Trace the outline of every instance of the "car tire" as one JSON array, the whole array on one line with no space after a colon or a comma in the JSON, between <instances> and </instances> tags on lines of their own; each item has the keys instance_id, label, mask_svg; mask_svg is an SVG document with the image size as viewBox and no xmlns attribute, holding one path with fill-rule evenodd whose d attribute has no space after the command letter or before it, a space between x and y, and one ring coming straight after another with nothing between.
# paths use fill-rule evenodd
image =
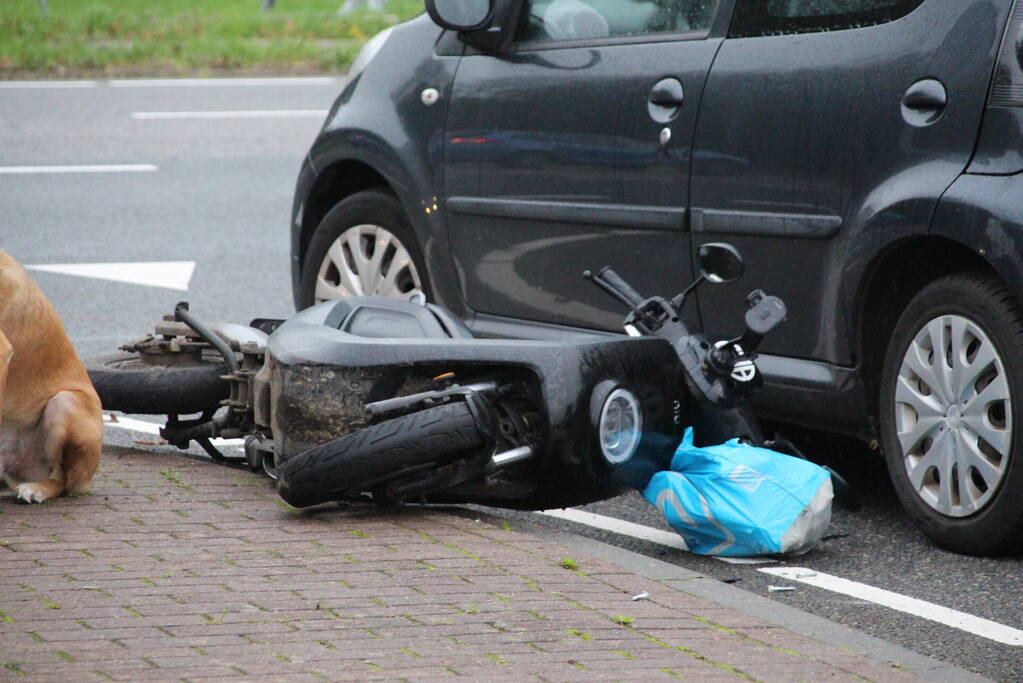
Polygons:
<instances>
[{"instance_id":1,"label":"car tire","mask_svg":"<svg viewBox=\"0 0 1023 683\"><path fill-rule=\"evenodd\" d=\"M1023 346L1023 313L1005 286L996 277L979 271L944 276L925 287L910 301L897 323L887 349L882 373L879 408L882 444L891 478L900 500L926 535L940 546L956 552L977 555L1000 555L1023 550L1023 361L1018 353Z\"/></svg>"},{"instance_id":2,"label":"car tire","mask_svg":"<svg viewBox=\"0 0 1023 683\"><path fill-rule=\"evenodd\" d=\"M418 242L402 206L394 195L382 190L368 190L351 195L334 206L322 219L313 234L303 256L300 298L303 308L327 300L351 296L376 295L406 299L414 298L420 291L425 299L430 297L429 282Z\"/></svg>"},{"instance_id":3,"label":"car tire","mask_svg":"<svg viewBox=\"0 0 1023 683\"><path fill-rule=\"evenodd\" d=\"M230 392L230 384L221 377L228 373L227 365L219 354L211 350L194 363L179 361L164 365L148 362L138 353L124 352L89 358L83 361L104 409L136 414L192 414L218 409L221 399L226 399Z\"/></svg>"}]
</instances>

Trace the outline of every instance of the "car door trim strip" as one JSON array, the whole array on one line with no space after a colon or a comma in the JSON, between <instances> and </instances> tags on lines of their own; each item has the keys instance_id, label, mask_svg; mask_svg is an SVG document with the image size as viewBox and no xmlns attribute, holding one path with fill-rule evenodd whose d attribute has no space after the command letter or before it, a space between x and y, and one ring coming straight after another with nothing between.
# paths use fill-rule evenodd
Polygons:
<instances>
[{"instance_id":1,"label":"car door trim strip","mask_svg":"<svg viewBox=\"0 0 1023 683\"><path fill-rule=\"evenodd\" d=\"M682 207L661 207L589 202L572 202L514 199L499 199L457 196L448 198L447 205L450 213L549 222L579 223L653 230L686 230L686 209Z\"/></svg>"},{"instance_id":2,"label":"car door trim strip","mask_svg":"<svg viewBox=\"0 0 1023 683\"><path fill-rule=\"evenodd\" d=\"M828 214L806 214L710 209L692 209L692 232L705 232L709 233L815 239L830 239L840 231L843 221L840 216Z\"/></svg>"}]
</instances>

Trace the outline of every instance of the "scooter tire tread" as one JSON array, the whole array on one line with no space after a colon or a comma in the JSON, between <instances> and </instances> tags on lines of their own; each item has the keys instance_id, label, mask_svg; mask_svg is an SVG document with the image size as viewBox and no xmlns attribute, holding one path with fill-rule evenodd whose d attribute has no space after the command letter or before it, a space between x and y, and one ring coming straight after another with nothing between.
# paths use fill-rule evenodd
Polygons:
<instances>
[{"instance_id":1,"label":"scooter tire tread","mask_svg":"<svg viewBox=\"0 0 1023 683\"><path fill-rule=\"evenodd\" d=\"M221 400L227 398L230 392L230 385L221 377L228 372L226 364L218 354L204 355L201 362L193 364L152 365L142 362L138 353L124 352L89 358L83 361L104 409L136 414L193 414L218 407Z\"/></svg>"},{"instance_id":2,"label":"scooter tire tread","mask_svg":"<svg viewBox=\"0 0 1023 683\"><path fill-rule=\"evenodd\" d=\"M446 464L469 452L476 451L484 445L485 438L466 403L456 402L429 408L385 421L327 442L297 455L279 467L277 491L286 502L296 507L305 507L331 501L351 494L369 490L382 483L433 465Z\"/></svg>"}]
</instances>

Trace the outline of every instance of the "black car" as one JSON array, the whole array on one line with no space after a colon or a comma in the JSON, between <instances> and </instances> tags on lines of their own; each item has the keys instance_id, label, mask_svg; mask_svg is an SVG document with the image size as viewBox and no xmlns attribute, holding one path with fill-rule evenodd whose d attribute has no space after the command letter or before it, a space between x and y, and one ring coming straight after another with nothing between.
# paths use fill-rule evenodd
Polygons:
<instances>
[{"instance_id":1,"label":"black car","mask_svg":"<svg viewBox=\"0 0 1023 683\"><path fill-rule=\"evenodd\" d=\"M541 338L617 329L621 312L579 276L583 269L610 264L643 291L678 291L693 280L693 246L721 240L737 245L748 265L744 282L701 290L689 316L710 333L735 334L744 289L754 284L788 301L790 318L765 343L760 362L768 381L759 403L763 415L879 441L903 503L930 537L948 548L976 554L1023 550L1023 34L1023 0L427 0L427 14L379 34L364 47L301 170L292 216L292 269L296 306L344 295L428 296L452 309L479 335Z\"/></svg>"}]
</instances>

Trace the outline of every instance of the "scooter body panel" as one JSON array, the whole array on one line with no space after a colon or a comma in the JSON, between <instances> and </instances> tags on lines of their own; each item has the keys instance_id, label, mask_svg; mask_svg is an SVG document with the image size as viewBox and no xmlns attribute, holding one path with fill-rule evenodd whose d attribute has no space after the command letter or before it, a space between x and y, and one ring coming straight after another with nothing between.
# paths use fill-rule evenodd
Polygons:
<instances>
[{"instance_id":1,"label":"scooter body panel","mask_svg":"<svg viewBox=\"0 0 1023 683\"><path fill-rule=\"evenodd\" d=\"M422 338L369 337L342 331L349 314L338 315L333 301L306 309L283 324L268 340L267 366L269 370L271 424L279 463L306 449L366 425L365 403L430 389L431 378L453 371L460 381L508 373L520 378L537 402L544 436L530 459L511 466L479 485L475 482L429 495L428 500L440 502L471 502L526 509L569 506L604 499L646 482L655 471L666 468L687 422L681 364L669 341L651 337L603 339L588 337L569 342L477 339L436 335L426 319ZM617 388L624 388L637 398L642 414L642 436L633 456L622 462L613 464L601 454L598 423L605 399Z\"/></svg>"}]
</instances>

